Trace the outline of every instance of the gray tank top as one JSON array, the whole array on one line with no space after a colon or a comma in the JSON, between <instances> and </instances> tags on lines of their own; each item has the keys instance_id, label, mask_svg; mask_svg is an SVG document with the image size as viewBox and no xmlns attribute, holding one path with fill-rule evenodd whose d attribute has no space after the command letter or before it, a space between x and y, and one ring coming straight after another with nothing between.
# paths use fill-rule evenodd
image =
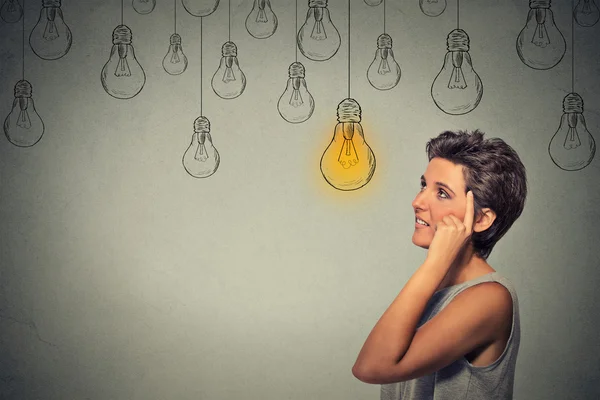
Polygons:
<instances>
[{"instance_id":1,"label":"gray tank top","mask_svg":"<svg viewBox=\"0 0 600 400\"><path fill-rule=\"evenodd\" d=\"M438 371L429 375L403 382L381 385L380 400L389 400L501 400L512 399L516 361L520 342L520 325L518 299L516 292L511 282L496 272L493 272L457 285L447 287L435 292L427 305L419 323L418 328L439 313L457 295L465 289L483 282L497 282L509 289L513 302L513 315L511 333L504 351L498 359L489 365L480 367L472 365L463 357Z\"/></svg>"}]
</instances>

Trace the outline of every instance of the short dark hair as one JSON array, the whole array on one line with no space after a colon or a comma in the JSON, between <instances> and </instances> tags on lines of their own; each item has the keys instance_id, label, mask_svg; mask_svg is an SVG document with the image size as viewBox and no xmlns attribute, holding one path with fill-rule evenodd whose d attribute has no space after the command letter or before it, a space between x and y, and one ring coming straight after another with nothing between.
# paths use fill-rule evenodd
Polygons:
<instances>
[{"instance_id":1,"label":"short dark hair","mask_svg":"<svg viewBox=\"0 0 600 400\"><path fill-rule=\"evenodd\" d=\"M475 201L475 215L479 215L482 208L489 208L496 213L496 219L488 229L482 232L474 232L472 236L473 247L476 253L484 259L488 257L496 243L500 240L522 213L525 204L527 193L527 185L526 170L515 150L499 138L484 139L484 133L478 130L474 130L470 133L463 131L454 132L446 131L431 139L426 145L426 151L430 162L434 157L443 158L455 164L463 166L464 177L466 185L466 191L472 190Z\"/></svg>"}]
</instances>

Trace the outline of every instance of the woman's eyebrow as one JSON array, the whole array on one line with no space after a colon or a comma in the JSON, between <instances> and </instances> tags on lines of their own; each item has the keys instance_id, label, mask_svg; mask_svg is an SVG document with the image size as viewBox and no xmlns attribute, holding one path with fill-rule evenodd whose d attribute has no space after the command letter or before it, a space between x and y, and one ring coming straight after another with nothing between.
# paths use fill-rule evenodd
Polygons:
<instances>
[{"instance_id":1,"label":"woman's eyebrow","mask_svg":"<svg viewBox=\"0 0 600 400\"><path fill-rule=\"evenodd\" d=\"M433 182L437 185L447 189L449 191L454 195L456 195L454 191L446 184L442 182L438 181L435 181L437 182ZM421 180L426 182L424 175L421 175Z\"/></svg>"}]
</instances>

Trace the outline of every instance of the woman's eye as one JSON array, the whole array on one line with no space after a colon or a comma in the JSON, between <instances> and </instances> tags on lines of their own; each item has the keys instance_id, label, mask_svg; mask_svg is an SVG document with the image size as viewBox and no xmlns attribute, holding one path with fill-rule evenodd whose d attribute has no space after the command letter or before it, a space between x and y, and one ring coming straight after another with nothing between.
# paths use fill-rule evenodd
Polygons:
<instances>
[{"instance_id":1,"label":"woman's eye","mask_svg":"<svg viewBox=\"0 0 600 400\"><path fill-rule=\"evenodd\" d=\"M437 193L441 196L440 197L444 198L448 198L449 196L442 190L441 190Z\"/></svg>"}]
</instances>

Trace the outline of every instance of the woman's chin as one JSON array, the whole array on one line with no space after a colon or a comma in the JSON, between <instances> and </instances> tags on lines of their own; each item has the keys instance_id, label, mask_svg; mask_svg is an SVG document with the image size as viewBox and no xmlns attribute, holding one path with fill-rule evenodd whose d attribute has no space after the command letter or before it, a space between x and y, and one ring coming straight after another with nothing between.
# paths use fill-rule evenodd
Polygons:
<instances>
[{"instance_id":1,"label":"woman's chin","mask_svg":"<svg viewBox=\"0 0 600 400\"><path fill-rule=\"evenodd\" d=\"M426 249L430 248L429 247L430 242L428 241L426 241L421 238L415 237L415 235L413 235L412 240L413 244L419 247Z\"/></svg>"}]
</instances>

